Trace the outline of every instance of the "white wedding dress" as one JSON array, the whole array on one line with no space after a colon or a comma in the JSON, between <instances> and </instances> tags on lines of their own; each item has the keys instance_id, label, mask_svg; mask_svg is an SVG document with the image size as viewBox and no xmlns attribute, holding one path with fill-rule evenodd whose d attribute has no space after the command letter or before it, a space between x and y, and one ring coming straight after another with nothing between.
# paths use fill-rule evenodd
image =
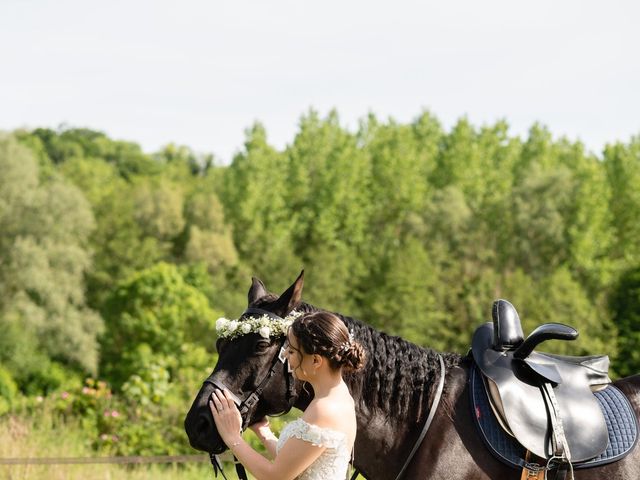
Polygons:
<instances>
[{"instance_id":1,"label":"white wedding dress","mask_svg":"<svg viewBox=\"0 0 640 480\"><path fill-rule=\"evenodd\" d=\"M282 430L276 448L277 453L290 437L294 437L318 446L326 447L322 454L301 474L297 478L297 480L344 480L347 474L351 451L350 447L347 443L347 435L339 431L307 423L300 417L285 426Z\"/></svg>"}]
</instances>

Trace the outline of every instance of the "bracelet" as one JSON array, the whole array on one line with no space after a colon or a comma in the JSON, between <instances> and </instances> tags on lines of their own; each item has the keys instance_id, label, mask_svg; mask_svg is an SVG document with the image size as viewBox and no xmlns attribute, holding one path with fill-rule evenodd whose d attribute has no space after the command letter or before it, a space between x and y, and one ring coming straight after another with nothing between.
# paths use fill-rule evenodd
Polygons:
<instances>
[{"instance_id":1,"label":"bracelet","mask_svg":"<svg viewBox=\"0 0 640 480\"><path fill-rule=\"evenodd\" d=\"M234 449L232 448L236 447L242 443L242 439L241 437L238 441L234 442L229 445L228 445L230 449Z\"/></svg>"}]
</instances>

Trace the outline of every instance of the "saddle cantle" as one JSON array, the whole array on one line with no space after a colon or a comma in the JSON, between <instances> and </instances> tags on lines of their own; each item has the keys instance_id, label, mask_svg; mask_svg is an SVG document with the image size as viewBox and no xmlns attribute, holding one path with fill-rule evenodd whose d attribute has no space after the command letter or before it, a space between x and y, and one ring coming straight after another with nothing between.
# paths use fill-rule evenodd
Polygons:
<instances>
[{"instance_id":1,"label":"saddle cantle","mask_svg":"<svg viewBox=\"0 0 640 480\"><path fill-rule=\"evenodd\" d=\"M518 315L514 307L505 300L497 300L493 307L493 324L489 323L479 326L474 335L472 345L473 358L482 373L495 410L502 415L505 425L520 444L539 457L546 459L557 457L559 450L566 461L580 462L596 457L606 450L608 442L607 426L599 404L591 389L610 383L608 372L609 361L607 356L568 357L535 352L534 348L540 343L549 339L573 340L579 333L574 329L565 325L552 323L539 326L525 341Z\"/></svg>"}]
</instances>

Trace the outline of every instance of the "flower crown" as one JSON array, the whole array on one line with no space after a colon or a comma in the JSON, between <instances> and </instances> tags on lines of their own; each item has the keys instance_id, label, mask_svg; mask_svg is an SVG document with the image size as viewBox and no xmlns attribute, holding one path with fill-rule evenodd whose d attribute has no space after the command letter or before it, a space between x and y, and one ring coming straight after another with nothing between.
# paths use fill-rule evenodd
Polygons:
<instances>
[{"instance_id":1,"label":"flower crown","mask_svg":"<svg viewBox=\"0 0 640 480\"><path fill-rule=\"evenodd\" d=\"M227 338L231 339L251 333L257 333L264 338L269 338L273 335L275 337L286 335L288 329L296 318L303 314L294 310L282 319L275 319L268 315L240 317L243 319L238 319L230 320L224 317L220 318L216 321L216 332L219 338Z\"/></svg>"}]
</instances>

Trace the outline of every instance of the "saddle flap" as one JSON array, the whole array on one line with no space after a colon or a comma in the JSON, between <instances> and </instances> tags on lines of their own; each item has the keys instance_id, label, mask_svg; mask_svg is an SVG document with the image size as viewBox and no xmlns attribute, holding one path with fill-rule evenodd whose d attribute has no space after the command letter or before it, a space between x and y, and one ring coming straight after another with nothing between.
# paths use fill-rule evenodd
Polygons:
<instances>
[{"instance_id":1,"label":"saddle flap","mask_svg":"<svg viewBox=\"0 0 640 480\"><path fill-rule=\"evenodd\" d=\"M545 361L544 357L540 358L535 358L535 351L527 358L523 360L526 365L543 378L543 380L557 384L563 383L561 375L556 365L551 361Z\"/></svg>"}]
</instances>

